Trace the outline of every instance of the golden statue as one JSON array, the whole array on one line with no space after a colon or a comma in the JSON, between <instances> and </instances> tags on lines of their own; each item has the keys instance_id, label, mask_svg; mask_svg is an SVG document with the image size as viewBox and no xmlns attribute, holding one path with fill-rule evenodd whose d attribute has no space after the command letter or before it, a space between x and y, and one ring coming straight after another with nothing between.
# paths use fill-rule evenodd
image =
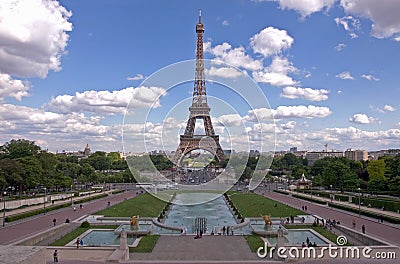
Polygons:
<instances>
[{"instance_id":1,"label":"golden statue","mask_svg":"<svg viewBox=\"0 0 400 264\"><path fill-rule=\"evenodd\" d=\"M132 227L137 228L138 228L139 220L139 215L135 215L137 216L132 216L131 219L130 223Z\"/></svg>"},{"instance_id":2,"label":"golden statue","mask_svg":"<svg viewBox=\"0 0 400 264\"><path fill-rule=\"evenodd\" d=\"M272 225L272 221L271 220L270 215L264 215L262 216L264 221L266 225Z\"/></svg>"}]
</instances>

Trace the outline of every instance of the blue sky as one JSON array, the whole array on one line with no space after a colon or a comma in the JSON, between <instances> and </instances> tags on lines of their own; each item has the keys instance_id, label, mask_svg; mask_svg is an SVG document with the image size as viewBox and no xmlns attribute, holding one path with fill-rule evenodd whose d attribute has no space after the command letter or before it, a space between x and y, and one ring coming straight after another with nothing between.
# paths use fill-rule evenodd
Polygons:
<instances>
[{"instance_id":1,"label":"blue sky","mask_svg":"<svg viewBox=\"0 0 400 264\"><path fill-rule=\"evenodd\" d=\"M36 141L39 145L52 151L81 150L88 142L93 150L122 151L121 131L124 126L124 136L134 141L125 143L125 151L143 151L132 142L143 140L142 127L139 122L150 108L155 113L147 120L154 140L149 148L159 148L167 115L170 127L182 129L189 114L191 82L174 89L146 86L146 78L163 68L182 61L194 59L198 10L202 8L202 20L205 26L204 45L206 58L221 61L236 67L219 72L219 77L234 80L240 74L256 82L269 103L256 109L249 108L231 93L209 82L207 94L234 106L232 113L218 111L219 101L210 100L216 131L221 134L223 148L230 148L224 129L245 123L246 136L240 132L230 139L236 142L247 141L252 149L260 145L260 127L268 127L263 133L269 145L281 150L297 147L301 150L322 150L327 143L330 149L344 150L350 148L371 150L399 148L400 130L399 72L400 50L400 2L395 0L376 1L372 0L256 1L114 1L107 0L13 1L4 0L0 3L0 140L2 144L14 138L23 138ZM275 126L271 131L271 120L251 121L252 114L263 112L266 108L275 115ZM128 102L134 119L123 125L124 114ZM176 134L168 138L168 149L172 150L178 143ZM168 114L178 103L182 108L173 115Z\"/></svg>"}]
</instances>

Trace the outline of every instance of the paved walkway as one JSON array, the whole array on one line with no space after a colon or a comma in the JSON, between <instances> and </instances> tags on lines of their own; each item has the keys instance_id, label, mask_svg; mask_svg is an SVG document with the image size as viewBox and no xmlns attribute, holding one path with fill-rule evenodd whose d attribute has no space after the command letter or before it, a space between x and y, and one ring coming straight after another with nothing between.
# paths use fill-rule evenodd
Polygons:
<instances>
[{"instance_id":1,"label":"paved walkway","mask_svg":"<svg viewBox=\"0 0 400 264\"><path fill-rule=\"evenodd\" d=\"M6 223L5 227L0 229L0 245L7 245L41 232L53 227L53 219L56 219L57 223L64 223L67 218L72 222L72 221L81 217L84 215L90 214L105 208L107 206L107 202L110 201L112 205L135 196L137 192L133 191L120 194L112 195L108 197L92 201L84 204L81 210L78 205L75 213L71 207L69 207L49 212L45 215L39 215L14 222Z\"/></svg>"},{"instance_id":2,"label":"paved walkway","mask_svg":"<svg viewBox=\"0 0 400 264\"><path fill-rule=\"evenodd\" d=\"M159 240L154 248L152 253L131 253L129 263L276 263L276 261L270 261L266 259L260 259L256 254L251 252L243 236L204 236L200 239L195 239L191 236L160 236ZM77 254L82 254L83 250L59 251L60 259L62 264L77 263L105 263L100 261L93 262L88 258L85 260L84 256L79 256L81 260L78 261L70 258ZM48 263L52 263L50 252L48 252ZM86 256L94 255L87 252Z\"/></svg>"},{"instance_id":3,"label":"paved walkway","mask_svg":"<svg viewBox=\"0 0 400 264\"><path fill-rule=\"evenodd\" d=\"M303 206L307 206L307 213L317 215L326 219L332 219L339 220L343 226L352 228L352 221L355 220L356 222L356 230L361 231L361 226L364 224L366 227L366 233L382 240L387 241L393 245L400 246L400 229L389 225L379 223L375 220L371 218L365 217L358 217L358 214L351 213L341 210L335 210L329 207L322 205L310 202L297 198L292 197L287 195L280 194L275 192L267 192L263 194L267 197L299 209Z\"/></svg>"}]
</instances>

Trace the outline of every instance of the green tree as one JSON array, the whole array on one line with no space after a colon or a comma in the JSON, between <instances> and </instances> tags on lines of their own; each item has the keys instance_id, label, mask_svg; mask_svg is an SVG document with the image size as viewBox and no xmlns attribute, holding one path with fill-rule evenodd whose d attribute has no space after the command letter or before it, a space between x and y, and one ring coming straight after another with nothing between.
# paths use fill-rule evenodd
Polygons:
<instances>
[{"instance_id":1,"label":"green tree","mask_svg":"<svg viewBox=\"0 0 400 264\"><path fill-rule=\"evenodd\" d=\"M369 176L369 180L377 180L386 181L386 177L384 176L385 172L385 161L382 159L378 160L373 160L369 161L367 168L367 169Z\"/></svg>"},{"instance_id":2,"label":"green tree","mask_svg":"<svg viewBox=\"0 0 400 264\"><path fill-rule=\"evenodd\" d=\"M24 140L26 139L22 139L14 140L14 139L9 142L5 143L2 148L5 153L5 156L11 159L24 158L22 157L32 156L38 154L40 150L40 147L36 145L34 141Z\"/></svg>"}]
</instances>

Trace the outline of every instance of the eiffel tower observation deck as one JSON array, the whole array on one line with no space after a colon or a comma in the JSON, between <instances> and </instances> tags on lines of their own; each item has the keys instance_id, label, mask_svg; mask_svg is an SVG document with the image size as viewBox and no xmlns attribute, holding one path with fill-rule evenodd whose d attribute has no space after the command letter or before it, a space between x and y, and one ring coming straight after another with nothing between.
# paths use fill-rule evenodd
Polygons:
<instances>
[{"instance_id":1,"label":"eiffel tower observation deck","mask_svg":"<svg viewBox=\"0 0 400 264\"><path fill-rule=\"evenodd\" d=\"M180 143L173 158L173 163L178 167L183 157L191 151L199 149L209 151L214 157L217 162L220 162L225 159L224 154L219 142L219 136L215 134L210 115L210 108L207 101L205 76L204 73L204 57L203 44L204 26L201 20L201 11L199 11L199 20L196 26L197 41L196 44L196 65L194 87L192 98L192 104L189 108L190 115L189 116L184 134L180 136ZM195 134L196 119L202 119L204 123L205 134Z\"/></svg>"}]
</instances>

